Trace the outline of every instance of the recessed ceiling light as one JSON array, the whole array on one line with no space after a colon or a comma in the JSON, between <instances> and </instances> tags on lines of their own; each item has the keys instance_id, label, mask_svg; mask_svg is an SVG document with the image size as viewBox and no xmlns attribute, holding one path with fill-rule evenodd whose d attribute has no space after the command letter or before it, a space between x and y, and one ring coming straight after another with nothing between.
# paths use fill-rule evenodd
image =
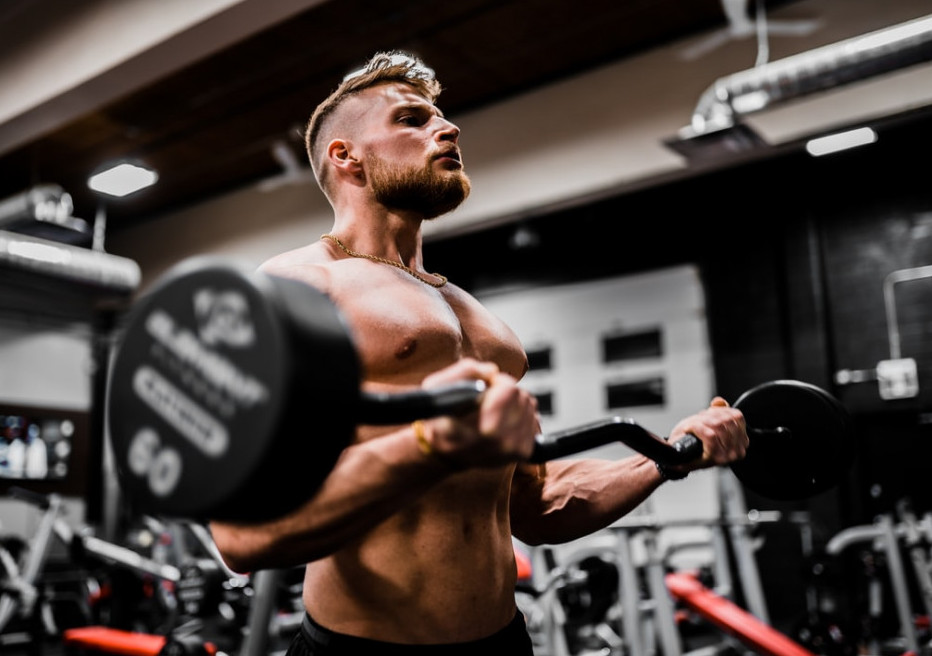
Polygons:
<instances>
[{"instance_id":1,"label":"recessed ceiling light","mask_svg":"<svg viewBox=\"0 0 932 656\"><path fill-rule=\"evenodd\" d=\"M154 184L158 179L158 174L153 170L134 164L123 162L90 177L87 186L96 191L117 197L122 197Z\"/></svg>"},{"instance_id":2,"label":"recessed ceiling light","mask_svg":"<svg viewBox=\"0 0 932 656\"><path fill-rule=\"evenodd\" d=\"M806 149L809 154L816 157L876 142L877 134L873 129L866 127L816 138L807 142Z\"/></svg>"}]
</instances>

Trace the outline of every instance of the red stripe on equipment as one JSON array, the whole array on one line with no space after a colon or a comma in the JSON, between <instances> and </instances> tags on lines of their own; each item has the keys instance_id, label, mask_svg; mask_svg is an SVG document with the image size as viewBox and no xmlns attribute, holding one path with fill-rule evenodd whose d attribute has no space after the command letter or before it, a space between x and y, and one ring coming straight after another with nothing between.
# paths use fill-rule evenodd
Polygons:
<instances>
[{"instance_id":1,"label":"red stripe on equipment","mask_svg":"<svg viewBox=\"0 0 932 656\"><path fill-rule=\"evenodd\" d=\"M530 557L521 549L516 545L513 544L517 570L517 580L527 580L531 578L532 574L532 565Z\"/></svg>"},{"instance_id":2,"label":"red stripe on equipment","mask_svg":"<svg viewBox=\"0 0 932 656\"><path fill-rule=\"evenodd\" d=\"M68 645L128 656L156 656L165 644L166 638L162 636L126 631L107 627L91 626L67 629L63 633L64 643Z\"/></svg>"},{"instance_id":3,"label":"red stripe on equipment","mask_svg":"<svg viewBox=\"0 0 932 656\"><path fill-rule=\"evenodd\" d=\"M734 603L708 589L692 576L678 573L670 573L665 576L666 586L674 597L719 627L746 643L762 654L772 656L815 656L815 655Z\"/></svg>"},{"instance_id":4,"label":"red stripe on equipment","mask_svg":"<svg viewBox=\"0 0 932 656\"><path fill-rule=\"evenodd\" d=\"M69 646L125 656L157 656L166 643L166 637L162 636L98 626L70 628L63 632L63 643ZM217 646L207 641L204 645L205 652L214 656L217 652Z\"/></svg>"}]
</instances>

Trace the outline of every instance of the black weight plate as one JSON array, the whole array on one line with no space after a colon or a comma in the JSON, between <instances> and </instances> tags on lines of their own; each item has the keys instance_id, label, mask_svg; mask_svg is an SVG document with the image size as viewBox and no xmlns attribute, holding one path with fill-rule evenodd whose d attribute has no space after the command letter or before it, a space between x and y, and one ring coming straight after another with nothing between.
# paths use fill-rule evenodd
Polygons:
<instances>
[{"instance_id":1,"label":"black weight plate","mask_svg":"<svg viewBox=\"0 0 932 656\"><path fill-rule=\"evenodd\" d=\"M306 284L290 279L265 276L275 294L270 294L284 319L283 326L292 359L286 392L287 400L273 451L269 453L269 466L247 485L250 490L239 504L256 508L248 513L234 506L230 513L238 517L269 518L269 507L290 510L310 498L330 473L344 448L350 444L354 436L361 405L361 367L348 325L328 297Z\"/></svg>"},{"instance_id":2,"label":"black weight plate","mask_svg":"<svg viewBox=\"0 0 932 656\"><path fill-rule=\"evenodd\" d=\"M232 263L209 258L193 258L176 266L152 286L127 318L108 381L107 416L120 482L139 509L149 513L212 519L241 519L270 517L290 509L310 496L325 474L308 477L323 457L328 472L338 453L337 446L319 451L308 434L319 389L325 389L324 402L334 393L358 397L358 366L345 328L333 305L315 289L292 281L280 282ZM352 424L319 427L333 440L333 434L347 436ZM318 344L309 332L316 328L326 336ZM296 304L302 311L301 317L290 314Z\"/></svg>"},{"instance_id":3,"label":"black weight plate","mask_svg":"<svg viewBox=\"0 0 932 656\"><path fill-rule=\"evenodd\" d=\"M744 393L733 405L742 411L749 429L789 429L784 434L751 434L751 441L746 458L732 465L734 473L748 489L773 500L801 500L824 492L839 484L852 462L854 447L851 439L850 420L847 412L836 399L818 386L794 380L777 380L762 384Z\"/></svg>"}]
</instances>

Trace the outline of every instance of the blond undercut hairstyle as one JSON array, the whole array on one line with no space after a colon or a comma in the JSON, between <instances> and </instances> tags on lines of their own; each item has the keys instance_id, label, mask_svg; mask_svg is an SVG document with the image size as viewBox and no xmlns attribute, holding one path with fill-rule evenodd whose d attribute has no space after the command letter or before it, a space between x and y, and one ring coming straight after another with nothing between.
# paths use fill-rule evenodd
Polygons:
<instances>
[{"instance_id":1,"label":"blond undercut hairstyle","mask_svg":"<svg viewBox=\"0 0 932 656\"><path fill-rule=\"evenodd\" d=\"M442 87L435 78L434 71L425 65L417 56L402 51L395 50L375 53L363 67L346 75L341 83L315 110L308 121L305 131L305 144L308 156L317 181L325 195L330 196L328 169L322 164L325 157L325 144L322 138L341 104L347 99L366 89L382 84L399 82L409 85L420 95L433 104L439 96Z\"/></svg>"}]
</instances>

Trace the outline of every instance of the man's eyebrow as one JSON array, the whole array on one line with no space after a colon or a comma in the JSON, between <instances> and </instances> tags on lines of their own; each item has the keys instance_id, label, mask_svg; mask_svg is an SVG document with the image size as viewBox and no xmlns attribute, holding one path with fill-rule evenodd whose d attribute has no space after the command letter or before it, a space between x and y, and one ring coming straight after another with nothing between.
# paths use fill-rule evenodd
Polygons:
<instances>
[{"instance_id":1,"label":"man's eyebrow","mask_svg":"<svg viewBox=\"0 0 932 656\"><path fill-rule=\"evenodd\" d=\"M396 112L407 111L427 112L432 113L441 118L445 118L444 114L439 108L432 104L425 101L424 103L416 102L406 102L401 104L396 107Z\"/></svg>"}]
</instances>

